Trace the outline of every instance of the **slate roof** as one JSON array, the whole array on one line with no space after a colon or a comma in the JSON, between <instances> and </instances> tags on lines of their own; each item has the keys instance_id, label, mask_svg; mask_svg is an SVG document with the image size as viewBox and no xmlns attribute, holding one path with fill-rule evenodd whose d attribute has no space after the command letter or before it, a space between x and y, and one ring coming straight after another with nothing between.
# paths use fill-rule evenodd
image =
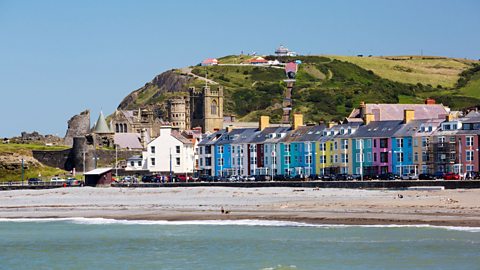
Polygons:
<instances>
[{"instance_id":1,"label":"slate roof","mask_svg":"<svg viewBox=\"0 0 480 270\"><path fill-rule=\"evenodd\" d=\"M141 142L140 134L136 133L115 133L114 138L114 143L120 147L118 148L127 149L125 148L134 149L143 149Z\"/></svg>"},{"instance_id":2,"label":"slate roof","mask_svg":"<svg viewBox=\"0 0 480 270\"><path fill-rule=\"evenodd\" d=\"M375 121L366 125L360 126L355 133L350 135L351 138L382 138L391 137L403 126L403 121Z\"/></svg>"},{"instance_id":3,"label":"slate roof","mask_svg":"<svg viewBox=\"0 0 480 270\"><path fill-rule=\"evenodd\" d=\"M422 124L426 127L430 124L433 126L438 127L445 120L439 119L435 119L431 120L413 120L406 124L401 124L400 128L395 133L392 137L409 137L422 134L424 135L432 133L427 131L425 132L421 132L421 128Z\"/></svg>"},{"instance_id":4,"label":"slate roof","mask_svg":"<svg viewBox=\"0 0 480 270\"><path fill-rule=\"evenodd\" d=\"M276 126L278 127L268 127L266 128L262 131L255 134L255 136L252 136L249 142L249 143L260 144L271 143L275 143L283 139L279 135L283 133L287 133L290 128L288 127ZM275 137L272 137L271 134L275 134Z\"/></svg>"},{"instance_id":5,"label":"slate roof","mask_svg":"<svg viewBox=\"0 0 480 270\"><path fill-rule=\"evenodd\" d=\"M444 119L449 113L446 107L441 104L429 104L431 105L423 104L365 104L366 108L366 113L370 113L375 116L374 121L382 121L399 120L403 120L404 116L404 110L415 110L415 119ZM360 118L360 109L358 108L353 110L347 119L350 123L352 118Z\"/></svg>"},{"instance_id":6,"label":"slate roof","mask_svg":"<svg viewBox=\"0 0 480 270\"><path fill-rule=\"evenodd\" d=\"M175 138L184 144L188 144L191 145L194 143L191 140L185 137L178 132L176 131L172 131L171 134L171 136Z\"/></svg>"}]
</instances>

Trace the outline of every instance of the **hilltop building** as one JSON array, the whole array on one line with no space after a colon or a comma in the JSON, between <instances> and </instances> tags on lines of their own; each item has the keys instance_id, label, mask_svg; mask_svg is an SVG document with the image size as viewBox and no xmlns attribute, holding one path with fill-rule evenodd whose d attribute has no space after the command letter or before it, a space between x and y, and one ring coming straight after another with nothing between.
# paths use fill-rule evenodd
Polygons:
<instances>
[{"instance_id":1,"label":"hilltop building","mask_svg":"<svg viewBox=\"0 0 480 270\"><path fill-rule=\"evenodd\" d=\"M297 56L297 53L292 51L291 51L287 48L282 45L280 45L275 51L275 55L280 57L283 56Z\"/></svg>"}]
</instances>

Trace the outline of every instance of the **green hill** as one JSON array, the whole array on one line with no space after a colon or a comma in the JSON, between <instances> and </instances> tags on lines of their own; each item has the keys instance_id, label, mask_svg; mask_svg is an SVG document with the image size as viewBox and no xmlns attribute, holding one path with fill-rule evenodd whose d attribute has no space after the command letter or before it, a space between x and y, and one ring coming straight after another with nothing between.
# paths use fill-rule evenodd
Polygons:
<instances>
[{"instance_id":1,"label":"green hill","mask_svg":"<svg viewBox=\"0 0 480 270\"><path fill-rule=\"evenodd\" d=\"M341 119L362 101L374 103L421 103L426 97L432 97L454 109L480 105L480 64L476 61L439 57L404 56L398 57L368 57L322 56L274 57L266 56L270 60L277 59L281 61L301 60L293 95L294 111L304 113L306 121L317 122L321 120ZM118 108L135 108L139 106L151 105L158 107L160 112L164 111L163 100L171 96L184 95L189 86L200 86L205 84L204 76L224 86L225 102L225 114L234 114L244 121L256 121L261 114L271 115L273 121L279 121L282 113L281 106L285 84L282 80L285 78L284 69L277 67L241 65L251 57L231 55L219 59L220 63L229 65L210 66L206 67L198 66L169 71L159 75L155 79L126 97Z\"/></svg>"}]
</instances>

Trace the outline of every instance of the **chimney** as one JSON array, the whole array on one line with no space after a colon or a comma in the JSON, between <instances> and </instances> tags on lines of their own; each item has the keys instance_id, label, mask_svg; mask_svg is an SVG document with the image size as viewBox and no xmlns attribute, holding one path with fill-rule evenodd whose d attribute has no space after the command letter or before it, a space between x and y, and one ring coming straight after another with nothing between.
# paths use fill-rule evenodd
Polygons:
<instances>
[{"instance_id":1,"label":"chimney","mask_svg":"<svg viewBox=\"0 0 480 270\"><path fill-rule=\"evenodd\" d=\"M413 120L414 120L415 112L415 110L409 109L405 109L404 112L404 116L403 123L406 124Z\"/></svg>"},{"instance_id":2,"label":"chimney","mask_svg":"<svg viewBox=\"0 0 480 270\"><path fill-rule=\"evenodd\" d=\"M233 125L230 125L226 127L226 131L227 133L231 132L234 128Z\"/></svg>"},{"instance_id":3,"label":"chimney","mask_svg":"<svg viewBox=\"0 0 480 270\"><path fill-rule=\"evenodd\" d=\"M425 104L428 105L432 105L436 104L436 103L435 99L434 99L429 98L425 99Z\"/></svg>"},{"instance_id":4,"label":"chimney","mask_svg":"<svg viewBox=\"0 0 480 270\"><path fill-rule=\"evenodd\" d=\"M453 121L454 119L454 115L452 113L448 113L446 116L446 121L449 122Z\"/></svg>"},{"instance_id":5,"label":"chimney","mask_svg":"<svg viewBox=\"0 0 480 270\"><path fill-rule=\"evenodd\" d=\"M270 120L269 116L262 116L264 115L260 116L259 123L259 130L262 131L269 126L269 118Z\"/></svg>"},{"instance_id":6,"label":"chimney","mask_svg":"<svg viewBox=\"0 0 480 270\"><path fill-rule=\"evenodd\" d=\"M366 112L366 105L364 101L361 101L360 104L360 108L359 106L360 112L360 118L363 118L365 116Z\"/></svg>"},{"instance_id":7,"label":"chimney","mask_svg":"<svg viewBox=\"0 0 480 270\"><path fill-rule=\"evenodd\" d=\"M364 118L363 118L365 126L366 125L367 125L371 122L375 120L375 118L374 114L370 113L366 113L368 114L365 114Z\"/></svg>"},{"instance_id":8,"label":"chimney","mask_svg":"<svg viewBox=\"0 0 480 270\"><path fill-rule=\"evenodd\" d=\"M296 130L299 128L297 127L303 126L303 115L301 114L294 114L293 117L293 122L292 129Z\"/></svg>"},{"instance_id":9,"label":"chimney","mask_svg":"<svg viewBox=\"0 0 480 270\"><path fill-rule=\"evenodd\" d=\"M331 128L337 125L337 123L333 121L329 121L327 125L328 128Z\"/></svg>"},{"instance_id":10,"label":"chimney","mask_svg":"<svg viewBox=\"0 0 480 270\"><path fill-rule=\"evenodd\" d=\"M161 126L160 128L160 132L159 136L169 136L171 135L172 127L170 126Z\"/></svg>"}]
</instances>

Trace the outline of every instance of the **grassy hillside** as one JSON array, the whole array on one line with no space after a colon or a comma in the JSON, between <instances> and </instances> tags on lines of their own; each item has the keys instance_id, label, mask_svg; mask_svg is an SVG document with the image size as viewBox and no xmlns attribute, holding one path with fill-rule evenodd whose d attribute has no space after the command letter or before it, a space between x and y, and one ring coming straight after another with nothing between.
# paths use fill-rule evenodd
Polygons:
<instances>
[{"instance_id":1,"label":"grassy hillside","mask_svg":"<svg viewBox=\"0 0 480 270\"><path fill-rule=\"evenodd\" d=\"M435 87L440 84L443 87L451 87L455 86L461 72L471 67L472 61L467 60L439 57L402 56L382 57L368 57L346 56L327 56L333 59L350 62L368 70L372 70L376 74L384 78L394 81L412 84L421 83L425 85L429 84Z\"/></svg>"},{"instance_id":2,"label":"grassy hillside","mask_svg":"<svg viewBox=\"0 0 480 270\"><path fill-rule=\"evenodd\" d=\"M21 159L25 158L25 179L32 177L38 177L40 174L43 179L48 179L52 176L65 174L66 172L63 170L42 165L32 157L32 150L62 150L67 149L67 147L61 146L49 146L34 144L0 144L0 182L7 181L21 181Z\"/></svg>"},{"instance_id":3,"label":"grassy hillside","mask_svg":"<svg viewBox=\"0 0 480 270\"><path fill-rule=\"evenodd\" d=\"M294 111L304 113L306 121L315 122L322 120L338 120L344 117L362 101L374 103L422 103L426 97L432 97L456 110L480 104L480 72L476 61L438 57L403 56L399 57L361 57L339 56L312 56L282 57L266 56L268 60L278 60L282 62L301 60L293 93L293 100ZM188 86L202 87L206 82L200 78L205 76L225 87L225 114L234 114L244 121L256 121L261 114L270 115L274 122L281 119L283 93L286 88L284 71L282 67L273 67L245 65L252 56L240 55L230 55L218 59L222 65L205 67L197 66L167 72L158 76L152 81L126 98L125 107L132 108L147 104L157 104L162 107L162 101L172 95L183 95Z\"/></svg>"}]
</instances>

